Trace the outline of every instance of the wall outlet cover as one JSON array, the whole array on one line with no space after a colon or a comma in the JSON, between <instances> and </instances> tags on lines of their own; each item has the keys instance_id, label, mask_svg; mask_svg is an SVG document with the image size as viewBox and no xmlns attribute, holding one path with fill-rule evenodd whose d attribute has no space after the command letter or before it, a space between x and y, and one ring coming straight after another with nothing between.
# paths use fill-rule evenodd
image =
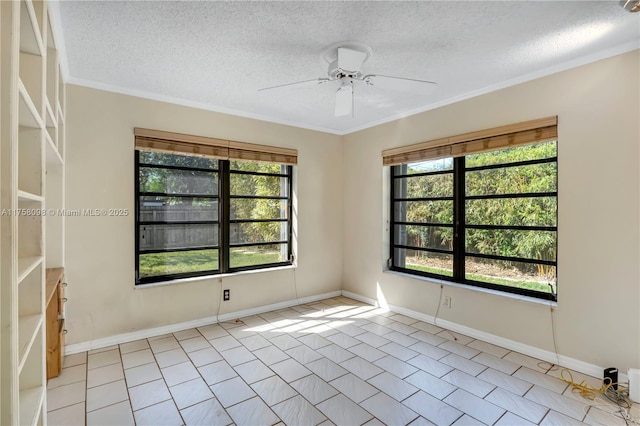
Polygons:
<instances>
[{"instance_id":1,"label":"wall outlet cover","mask_svg":"<svg viewBox=\"0 0 640 426\"><path fill-rule=\"evenodd\" d=\"M446 308L451 308L452 304L451 296L444 296L442 305Z\"/></svg>"}]
</instances>

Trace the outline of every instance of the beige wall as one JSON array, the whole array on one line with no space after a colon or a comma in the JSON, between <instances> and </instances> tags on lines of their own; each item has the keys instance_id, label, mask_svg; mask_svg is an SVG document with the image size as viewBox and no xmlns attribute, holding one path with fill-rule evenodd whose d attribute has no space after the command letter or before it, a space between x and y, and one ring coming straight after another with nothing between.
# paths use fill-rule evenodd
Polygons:
<instances>
[{"instance_id":1,"label":"beige wall","mask_svg":"<svg viewBox=\"0 0 640 426\"><path fill-rule=\"evenodd\" d=\"M127 208L133 212L133 127L137 126L296 148L300 152L297 185L299 269L256 273L224 278L224 287L232 290L232 301L222 303L221 313L261 306L295 298L294 279L301 297L342 289L376 299L378 285L389 303L429 315L436 313L440 289L436 283L382 271L388 254L387 204L388 170L382 167L380 153L383 149L551 115L559 116L559 301L555 316L558 350L563 355L601 366L640 367L640 222L639 145L640 90L638 82L640 56L636 51L342 137L74 86L68 87L66 208ZM66 218L66 266L69 288L67 343L78 343L137 330L213 316L217 313L220 286L217 279L144 289L134 289L134 217L120 218ZM453 308L440 310L440 318L552 352L553 348L549 306L452 286L445 286L444 293L452 296Z\"/></svg>"},{"instance_id":2,"label":"beige wall","mask_svg":"<svg viewBox=\"0 0 640 426\"><path fill-rule=\"evenodd\" d=\"M342 146L338 136L180 106L70 85L67 90L66 209L127 208L131 213L126 217L66 217L66 270L68 283L67 326L67 344L80 343L128 332L214 316L217 312L220 292L219 278L143 289L134 289L134 211L133 127L142 127L294 148L299 150L299 164L295 186L297 226L298 267L294 274L293 269L245 274L223 279L223 287L231 289L231 300L220 307L220 314L296 299L295 281L299 298L341 289L342 265Z\"/></svg>"},{"instance_id":3,"label":"beige wall","mask_svg":"<svg viewBox=\"0 0 640 426\"><path fill-rule=\"evenodd\" d=\"M639 194L640 96L639 83L639 52L635 51L348 135L344 139L344 262L343 289L375 299L378 285L389 303L433 316L437 308L440 287L435 283L383 271L388 252L388 218L387 189L388 169L383 170L380 153L384 149L491 127L554 115L559 118L559 182L558 303L555 319L558 351L563 355L600 366L616 366L624 373L628 367L639 368L640 364ZM445 285L444 294L452 296L452 309L440 309L440 318L553 352L550 309L547 305Z\"/></svg>"}]
</instances>

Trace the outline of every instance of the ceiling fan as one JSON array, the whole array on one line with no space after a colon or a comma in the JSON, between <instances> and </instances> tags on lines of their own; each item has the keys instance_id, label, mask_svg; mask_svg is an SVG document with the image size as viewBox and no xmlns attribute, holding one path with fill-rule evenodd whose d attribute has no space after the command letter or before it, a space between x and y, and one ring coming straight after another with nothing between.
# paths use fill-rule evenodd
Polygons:
<instances>
[{"instance_id":1,"label":"ceiling fan","mask_svg":"<svg viewBox=\"0 0 640 426\"><path fill-rule=\"evenodd\" d=\"M336 88L335 116L353 116L354 106L355 89L359 87L366 87L379 88L412 93L423 93L437 83L436 82L376 74L362 75L362 65L373 55L370 47L363 43L352 41L343 41L331 44L323 50L321 57L328 65L327 77L300 81L259 89L261 91L285 88L321 85L335 82Z\"/></svg>"}]
</instances>

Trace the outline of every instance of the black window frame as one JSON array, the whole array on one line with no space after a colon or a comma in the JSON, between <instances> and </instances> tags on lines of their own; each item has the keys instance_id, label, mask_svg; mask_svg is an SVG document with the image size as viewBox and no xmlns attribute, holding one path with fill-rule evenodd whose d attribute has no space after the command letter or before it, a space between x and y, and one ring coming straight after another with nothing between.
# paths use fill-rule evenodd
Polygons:
<instances>
[{"instance_id":1,"label":"black window frame","mask_svg":"<svg viewBox=\"0 0 640 426\"><path fill-rule=\"evenodd\" d=\"M504 292L557 302L556 287L551 287L549 293L528 289L472 280L465 277L465 258L472 257L547 265L555 267L555 275L557 281L558 211L558 160L557 151L555 156L547 158L471 167L466 166L465 156L453 157L453 169L407 174L406 169L407 164L390 166L390 243L389 269L395 271ZM527 226L467 224L465 218L466 200L481 200L505 198L524 198L527 197L556 197L556 211L555 226ZM465 236L467 229L550 231L556 232L556 260L552 261L473 253L466 252ZM547 163L556 163L556 191L546 192L466 196L465 176L469 172L501 168L506 168ZM453 200L453 224L396 221L396 201L437 201L440 200ZM411 246L404 244L396 244L396 225L409 225L449 227L453 228L453 250L448 250ZM453 197L432 197L410 198L396 196L396 179L443 174L453 174ZM396 248L431 252L451 255L453 259L453 274L450 276L401 267L396 264Z\"/></svg>"},{"instance_id":2,"label":"black window frame","mask_svg":"<svg viewBox=\"0 0 640 426\"><path fill-rule=\"evenodd\" d=\"M188 278L219 275L252 270L265 270L277 267L293 265L292 244L292 214L293 166L280 163L287 172L281 173L271 173L231 170L231 160L218 159L218 169L149 164L140 162L140 152L147 150L135 149L134 161L135 168L135 285L142 285ZM146 253L175 252L184 251L180 249L162 249L140 250L140 225L151 224L209 224L218 226L218 241L203 247L183 249L188 251L218 249L218 268L213 270L180 273L140 277L140 255ZM140 197L149 195L156 196L201 198L218 199L218 219L207 221L169 222L149 222L140 220ZM150 193L140 191L140 167L149 167L176 170L215 172L217 176L218 195L197 194ZM243 222L287 222L287 240L253 243L229 244L230 224ZM275 176L287 178L287 191L286 196L264 196L230 195L230 174L243 174L259 176ZM231 200L240 198L265 199L274 199L287 200L287 217L278 219L230 219L230 206ZM230 267L230 250L235 247L270 245L287 244L287 260L285 261L235 267ZM175 155L185 155L181 153L168 153Z\"/></svg>"}]
</instances>

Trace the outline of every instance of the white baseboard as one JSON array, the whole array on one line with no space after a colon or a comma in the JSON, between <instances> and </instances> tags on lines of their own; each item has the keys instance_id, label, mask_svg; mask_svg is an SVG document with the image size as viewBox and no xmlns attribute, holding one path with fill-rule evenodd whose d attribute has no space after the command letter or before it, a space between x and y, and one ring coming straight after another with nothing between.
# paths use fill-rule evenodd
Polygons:
<instances>
[{"instance_id":1,"label":"white baseboard","mask_svg":"<svg viewBox=\"0 0 640 426\"><path fill-rule=\"evenodd\" d=\"M331 292L290 300L234 312L169 325L120 334L65 346L65 354L73 354L106 347L142 339L180 331L192 328L203 326L258 314L325 299L339 296L343 293L340 290Z\"/></svg>"},{"instance_id":2,"label":"white baseboard","mask_svg":"<svg viewBox=\"0 0 640 426\"><path fill-rule=\"evenodd\" d=\"M127 333L120 334L65 346L65 354L68 355L111 346L170 333L211 324L218 322L216 317L212 316L195 320L147 329L139 330Z\"/></svg>"},{"instance_id":3,"label":"white baseboard","mask_svg":"<svg viewBox=\"0 0 640 426\"><path fill-rule=\"evenodd\" d=\"M511 350L551 363L598 378L602 377L604 368L599 366L566 356L550 351L546 350L492 334L466 326L442 319L436 319L432 316L405 308L400 306L390 304L388 307L390 311L398 313L462 334ZM376 306L379 306L378 300L343 290L342 295L356 300ZM623 382L628 380L626 374L619 373L619 381Z\"/></svg>"},{"instance_id":4,"label":"white baseboard","mask_svg":"<svg viewBox=\"0 0 640 426\"><path fill-rule=\"evenodd\" d=\"M291 300L280 302L274 304L266 305L254 308L222 314L219 317L218 322L223 322L239 318L246 317L289 307L313 302L321 300L339 296L342 294L340 290L336 291Z\"/></svg>"},{"instance_id":5,"label":"white baseboard","mask_svg":"<svg viewBox=\"0 0 640 426\"><path fill-rule=\"evenodd\" d=\"M347 290L330 292L248 309L195 320L121 334L65 346L65 354L73 354L156 336L231 320L330 298L340 295L378 307L380 306L377 300ZM557 355L553 352L532 346L442 319L436 319L432 316L395 305L387 305L390 311L398 313L456 332L548 362L586 374L596 377L602 377L603 367L588 363L577 359L562 355ZM619 373L620 381L627 381L626 374Z\"/></svg>"},{"instance_id":6,"label":"white baseboard","mask_svg":"<svg viewBox=\"0 0 640 426\"><path fill-rule=\"evenodd\" d=\"M359 294L350 292L351 291L342 290L342 295L349 298L378 307L380 306L377 300L375 299L360 295Z\"/></svg>"}]
</instances>

